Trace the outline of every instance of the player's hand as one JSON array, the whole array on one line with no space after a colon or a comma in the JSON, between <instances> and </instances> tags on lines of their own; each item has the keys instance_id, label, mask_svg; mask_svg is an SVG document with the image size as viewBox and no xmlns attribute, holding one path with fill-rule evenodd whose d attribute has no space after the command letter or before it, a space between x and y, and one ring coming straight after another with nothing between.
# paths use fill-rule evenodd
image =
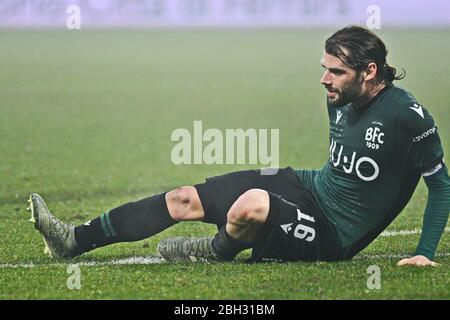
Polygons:
<instances>
[{"instance_id":1,"label":"player's hand","mask_svg":"<svg viewBox=\"0 0 450 320\"><path fill-rule=\"evenodd\" d=\"M423 266L432 266L434 267L438 265L437 263L431 260L424 256L420 255L417 255L410 258L406 258L401 260L397 263L397 266L400 266L409 265L422 267Z\"/></svg>"}]
</instances>

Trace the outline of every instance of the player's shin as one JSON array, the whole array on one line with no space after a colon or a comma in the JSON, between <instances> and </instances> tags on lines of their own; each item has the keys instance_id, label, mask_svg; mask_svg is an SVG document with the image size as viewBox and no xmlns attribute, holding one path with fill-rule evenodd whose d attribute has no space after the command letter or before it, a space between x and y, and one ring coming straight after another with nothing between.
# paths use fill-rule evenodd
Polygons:
<instances>
[{"instance_id":1,"label":"player's shin","mask_svg":"<svg viewBox=\"0 0 450 320\"><path fill-rule=\"evenodd\" d=\"M230 236L226 230L226 226L223 226L218 233L217 233L212 241L212 247L215 252L222 260L226 260L230 261L234 259L241 251L251 248L251 244L246 242L241 241Z\"/></svg>"},{"instance_id":2,"label":"player's shin","mask_svg":"<svg viewBox=\"0 0 450 320\"><path fill-rule=\"evenodd\" d=\"M122 242L138 241L154 235L177 223L169 214L165 198L165 193L163 193L134 202L131 202L118 207L104 213L98 217L85 223L75 228L75 239L81 250L85 252L113 243Z\"/></svg>"}]
</instances>

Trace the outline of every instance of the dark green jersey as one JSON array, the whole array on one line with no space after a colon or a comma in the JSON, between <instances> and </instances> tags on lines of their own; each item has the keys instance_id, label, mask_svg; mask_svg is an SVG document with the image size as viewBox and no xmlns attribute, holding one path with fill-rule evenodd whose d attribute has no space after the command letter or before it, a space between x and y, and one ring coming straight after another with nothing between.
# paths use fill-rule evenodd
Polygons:
<instances>
[{"instance_id":1,"label":"dark green jersey","mask_svg":"<svg viewBox=\"0 0 450 320\"><path fill-rule=\"evenodd\" d=\"M434 121L430 115L415 99L412 95L400 88L391 85L386 87L362 110L355 109L351 104L338 108L328 106L330 129L329 161L322 169L313 171L297 171L298 176L315 195L322 210L336 228L347 257L351 257L366 246L388 226L409 201L422 174L440 165L443 160L443 151Z\"/></svg>"}]
</instances>

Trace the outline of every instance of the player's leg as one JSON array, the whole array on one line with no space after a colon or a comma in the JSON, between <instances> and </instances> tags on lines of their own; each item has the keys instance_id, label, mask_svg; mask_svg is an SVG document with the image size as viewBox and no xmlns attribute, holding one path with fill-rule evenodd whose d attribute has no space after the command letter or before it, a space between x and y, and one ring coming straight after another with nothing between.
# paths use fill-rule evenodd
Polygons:
<instances>
[{"instance_id":1,"label":"player's leg","mask_svg":"<svg viewBox=\"0 0 450 320\"><path fill-rule=\"evenodd\" d=\"M227 214L227 222L214 237L195 238L179 237L165 239L160 242L158 246L158 250L165 259L172 262L187 262L201 260L221 260L230 261L234 259L238 253L246 249L251 248L254 243L259 240L259 232L266 222L269 212L269 205L270 201L267 191L260 189L250 189L243 193L238 198L231 206Z\"/></svg>"},{"instance_id":2,"label":"player's leg","mask_svg":"<svg viewBox=\"0 0 450 320\"><path fill-rule=\"evenodd\" d=\"M212 241L212 247L219 257L225 260L232 260L242 251L246 249L251 248L254 243L260 239L261 231L267 220L270 208L270 201L268 192L261 189L250 189L241 195L233 204L227 214L227 222L225 226L222 226Z\"/></svg>"},{"instance_id":3,"label":"player's leg","mask_svg":"<svg viewBox=\"0 0 450 320\"><path fill-rule=\"evenodd\" d=\"M226 218L226 222L214 237L204 238L171 238L162 240L158 246L158 250L165 259L171 262L209 261L214 260L231 261L242 251L248 248L253 248L251 261L259 261L264 258L297 261L338 260L342 259L342 252L335 228L322 213L312 193L300 185L298 189L298 195L295 202L291 202L282 196L269 191L257 188L248 190L238 197L229 208Z\"/></svg>"},{"instance_id":4,"label":"player's leg","mask_svg":"<svg viewBox=\"0 0 450 320\"><path fill-rule=\"evenodd\" d=\"M204 212L202 204L198 194L196 188L192 186L184 186L166 193L165 197L167 205L169 215L176 221L199 221L203 220L204 216Z\"/></svg>"},{"instance_id":5,"label":"player's leg","mask_svg":"<svg viewBox=\"0 0 450 320\"><path fill-rule=\"evenodd\" d=\"M201 201L204 217L202 221L208 223L216 224L220 230L215 237L194 238L180 237L164 239L158 244L158 252L167 260L173 262L183 261L210 260L233 260L237 253L252 246L257 239L260 230L264 232L267 224L266 219L270 220L270 208L268 192L276 194L282 194L292 201L297 198L302 189L299 181L291 168L278 169L275 174L268 174L260 170L249 170L233 172L224 175L208 178L205 182L194 186Z\"/></svg>"},{"instance_id":6,"label":"player's leg","mask_svg":"<svg viewBox=\"0 0 450 320\"><path fill-rule=\"evenodd\" d=\"M158 233L175 224L179 221L195 220L201 220L204 215L200 200L194 187L185 186L166 193L156 195L120 206L104 213L98 217L76 227L60 221L51 214L42 198L36 194L30 195L30 209L32 213L32 221L44 237L46 245L46 253L56 257L71 257L110 244L121 242L137 241L151 236Z\"/></svg>"},{"instance_id":7,"label":"player's leg","mask_svg":"<svg viewBox=\"0 0 450 320\"><path fill-rule=\"evenodd\" d=\"M232 205L227 214L227 218L226 231L230 236L243 242L254 242L258 237L258 231L267 218L269 207L269 195L265 190L259 189L250 189L241 195ZM184 186L166 193L166 200L169 213L172 218L177 221L201 221L204 217L204 210L199 196L194 186Z\"/></svg>"},{"instance_id":8,"label":"player's leg","mask_svg":"<svg viewBox=\"0 0 450 320\"><path fill-rule=\"evenodd\" d=\"M258 238L258 232L264 224L268 217L270 201L267 191L260 189L250 189L243 194L234 202L227 215L227 223L225 228L228 235L235 239L249 243L255 242Z\"/></svg>"},{"instance_id":9,"label":"player's leg","mask_svg":"<svg viewBox=\"0 0 450 320\"><path fill-rule=\"evenodd\" d=\"M82 252L88 251L114 243L138 241L154 235L179 222L173 219L169 212L166 200L167 193L161 193L134 202L130 202L108 211L84 224L80 225L75 228L75 238Z\"/></svg>"}]
</instances>

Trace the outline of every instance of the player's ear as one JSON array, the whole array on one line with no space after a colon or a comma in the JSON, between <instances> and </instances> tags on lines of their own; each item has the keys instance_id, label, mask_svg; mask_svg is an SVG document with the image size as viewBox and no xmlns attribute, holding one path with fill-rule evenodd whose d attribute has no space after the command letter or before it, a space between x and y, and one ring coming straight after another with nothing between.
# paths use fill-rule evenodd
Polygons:
<instances>
[{"instance_id":1,"label":"player's ear","mask_svg":"<svg viewBox=\"0 0 450 320\"><path fill-rule=\"evenodd\" d=\"M376 78L376 76L377 72L378 72L376 63L372 62L370 63L369 63L365 72L365 75L364 80L366 81L370 81Z\"/></svg>"}]
</instances>

